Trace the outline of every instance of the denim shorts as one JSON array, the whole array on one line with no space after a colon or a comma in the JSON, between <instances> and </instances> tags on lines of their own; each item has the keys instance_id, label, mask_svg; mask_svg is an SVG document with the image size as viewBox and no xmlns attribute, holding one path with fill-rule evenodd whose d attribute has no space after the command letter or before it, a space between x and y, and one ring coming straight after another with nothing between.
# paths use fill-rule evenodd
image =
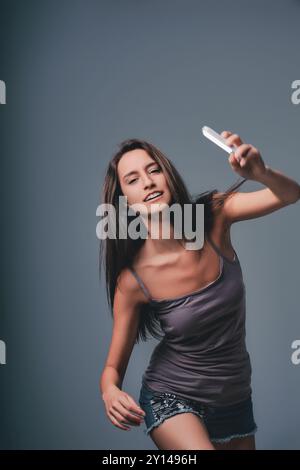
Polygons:
<instances>
[{"instance_id":1,"label":"denim shorts","mask_svg":"<svg viewBox=\"0 0 300 470\"><path fill-rule=\"evenodd\" d=\"M214 442L227 442L236 437L244 437L254 435L257 430L257 426L254 420L252 400L251 394L246 400L233 405L216 407L184 398L172 393L155 391L151 389L143 383L140 391L139 402L140 406L145 412L144 420L146 427L143 431L147 436L152 429L160 424L166 419L179 413L187 412L191 412L199 416L205 424L211 441Z\"/></svg>"}]
</instances>

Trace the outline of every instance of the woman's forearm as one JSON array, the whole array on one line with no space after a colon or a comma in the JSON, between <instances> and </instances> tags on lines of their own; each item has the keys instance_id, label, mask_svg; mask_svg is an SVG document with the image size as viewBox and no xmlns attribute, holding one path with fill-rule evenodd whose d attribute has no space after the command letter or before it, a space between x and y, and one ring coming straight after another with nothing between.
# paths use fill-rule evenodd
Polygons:
<instances>
[{"instance_id":1,"label":"woman's forearm","mask_svg":"<svg viewBox=\"0 0 300 470\"><path fill-rule=\"evenodd\" d=\"M300 197L300 185L294 180L288 177L277 170L271 168L266 165L266 169L264 173L255 180L261 183L268 187L279 199L288 203L294 203L298 201Z\"/></svg>"},{"instance_id":2,"label":"woman's forearm","mask_svg":"<svg viewBox=\"0 0 300 470\"><path fill-rule=\"evenodd\" d=\"M100 380L100 389L103 397L104 393L108 391L109 389L118 387L117 388L121 389L122 385L122 378L121 378L119 373L118 372L115 368L110 366L106 366L103 371Z\"/></svg>"},{"instance_id":3,"label":"woman's forearm","mask_svg":"<svg viewBox=\"0 0 300 470\"><path fill-rule=\"evenodd\" d=\"M233 170L244 178L262 183L269 188L274 195L284 204L291 204L297 202L300 197L300 187L298 183L277 170L275 170L266 165L258 149L252 145L243 143L242 139L238 135L228 131L223 131L220 135L225 138L227 146L235 146L235 147L229 157L229 162Z\"/></svg>"}]
</instances>

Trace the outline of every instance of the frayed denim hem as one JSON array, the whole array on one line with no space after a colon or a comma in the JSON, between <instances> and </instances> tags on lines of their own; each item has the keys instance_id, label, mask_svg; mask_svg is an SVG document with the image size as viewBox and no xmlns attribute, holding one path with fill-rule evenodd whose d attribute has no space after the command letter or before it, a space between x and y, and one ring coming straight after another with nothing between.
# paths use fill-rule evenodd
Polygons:
<instances>
[{"instance_id":1,"label":"frayed denim hem","mask_svg":"<svg viewBox=\"0 0 300 470\"><path fill-rule=\"evenodd\" d=\"M186 408L184 409L178 410L180 409L174 410L174 411L167 414L161 416L158 421L154 422L150 427L143 431L145 433L144 434L148 435L152 429L156 427L160 424L166 419L170 417L180 413L189 412L193 413L202 418L203 418L203 414L200 413L191 408L190 409Z\"/></svg>"},{"instance_id":2,"label":"frayed denim hem","mask_svg":"<svg viewBox=\"0 0 300 470\"><path fill-rule=\"evenodd\" d=\"M253 435L257 432L257 425L251 432L243 434L234 434L228 437L222 438L210 438L211 443L212 442L221 443L225 443L235 438L242 438Z\"/></svg>"}]
</instances>

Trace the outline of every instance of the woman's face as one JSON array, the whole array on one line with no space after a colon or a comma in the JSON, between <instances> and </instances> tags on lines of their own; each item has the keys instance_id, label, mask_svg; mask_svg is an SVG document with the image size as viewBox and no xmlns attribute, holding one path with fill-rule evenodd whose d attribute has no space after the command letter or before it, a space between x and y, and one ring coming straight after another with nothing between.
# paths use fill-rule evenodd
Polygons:
<instances>
[{"instance_id":1,"label":"woman's face","mask_svg":"<svg viewBox=\"0 0 300 470\"><path fill-rule=\"evenodd\" d=\"M170 205L172 198L164 173L158 163L154 161L144 149L136 149L124 153L119 161L117 170L121 188L124 196L127 196L127 201L129 206L136 204L144 204L146 208L146 212L150 212L151 205L156 204L159 211L158 204ZM147 200L149 193L160 192L161 194L154 198Z\"/></svg>"}]
</instances>

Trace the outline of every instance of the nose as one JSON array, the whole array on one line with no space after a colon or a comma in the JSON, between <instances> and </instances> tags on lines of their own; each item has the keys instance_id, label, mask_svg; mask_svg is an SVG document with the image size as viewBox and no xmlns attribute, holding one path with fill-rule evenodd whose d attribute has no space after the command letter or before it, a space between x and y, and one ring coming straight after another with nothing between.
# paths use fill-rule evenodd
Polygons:
<instances>
[{"instance_id":1,"label":"nose","mask_svg":"<svg viewBox=\"0 0 300 470\"><path fill-rule=\"evenodd\" d=\"M152 179L150 175L146 173L146 174L143 175L143 182L144 188L152 187L153 183Z\"/></svg>"}]
</instances>

